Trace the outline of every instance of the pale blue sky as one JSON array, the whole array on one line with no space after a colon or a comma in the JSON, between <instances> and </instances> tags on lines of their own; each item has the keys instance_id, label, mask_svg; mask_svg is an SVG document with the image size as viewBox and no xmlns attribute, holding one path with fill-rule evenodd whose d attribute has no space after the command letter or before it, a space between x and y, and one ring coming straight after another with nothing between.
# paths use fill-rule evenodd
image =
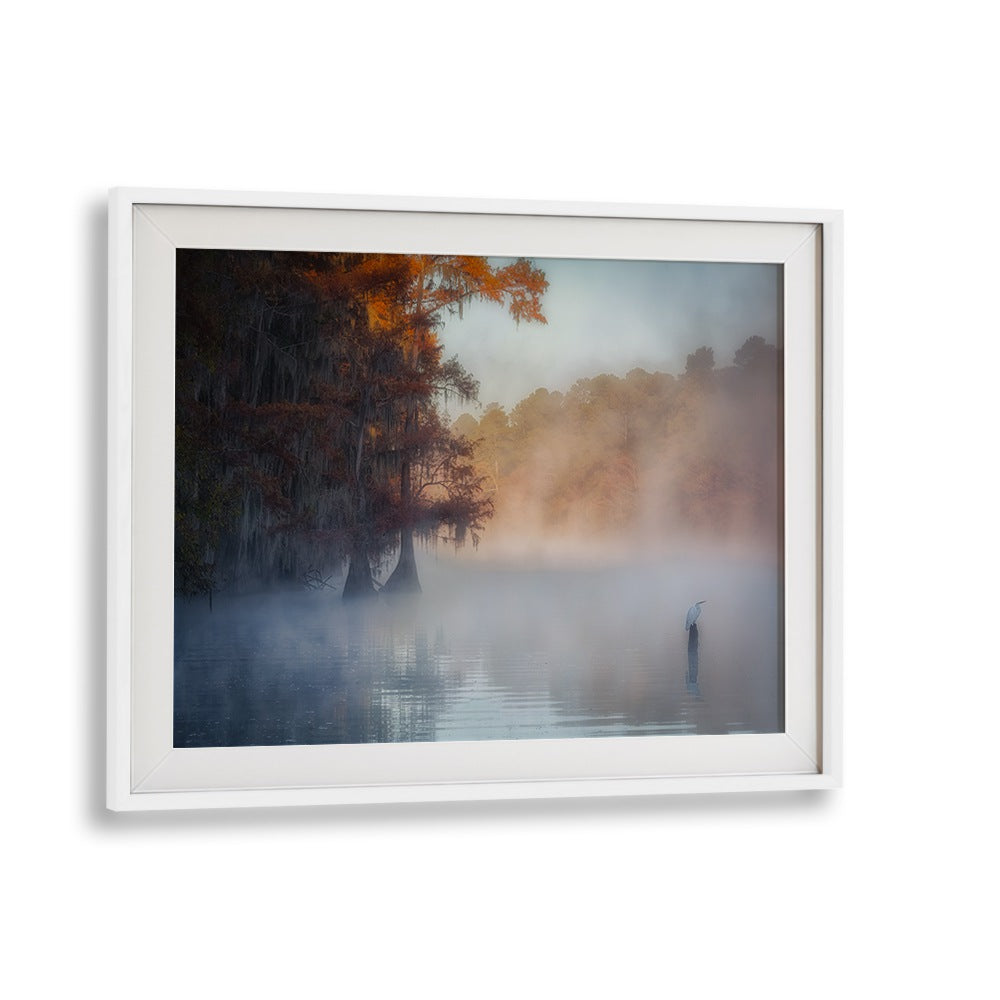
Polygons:
<instances>
[{"instance_id":1,"label":"pale blue sky","mask_svg":"<svg viewBox=\"0 0 1000 1000\"><path fill-rule=\"evenodd\" d=\"M465 309L463 318L449 317L441 332L446 356L455 356L481 382L480 403L499 402L508 409L540 386L565 392L575 380L606 372L622 376L635 367L680 374L684 369L687 355L700 346L713 347L717 366L731 365L736 349L750 336L760 335L769 343L777 343L780 268L776 265L606 260L534 259L550 281L542 305L549 324L515 324L507 312L491 304L475 303Z\"/></svg>"}]
</instances>

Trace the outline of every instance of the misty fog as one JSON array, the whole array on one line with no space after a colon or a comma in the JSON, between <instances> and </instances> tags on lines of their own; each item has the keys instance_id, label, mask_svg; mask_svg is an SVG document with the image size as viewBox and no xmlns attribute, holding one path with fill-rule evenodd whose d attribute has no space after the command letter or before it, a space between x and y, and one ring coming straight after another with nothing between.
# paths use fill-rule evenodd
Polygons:
<instances>
[{"instance_id":1,"label":"misty fog","mask_svg":"<svg viewBox=\"0 0 1000 1000\"><path fill-rule=\"evenodd\" d=\"M782 724L782 350L780 269L772 265L506 259L447 255L178 249L176 260L175 530L175 742L179 746L499 739L778 731ZM705 600L696 629L684 630L687 609Z\"/></svg>"},{"instance_id":2,"label":"misty fog","mask_svg":"<svg viewBox=\"0 0 1000 1000\"><path fill-rule=\"evenodd\" d=\"M779 590L774 568L754 559L730 555L568 568L504 566L423 551L419 556L424 593L414 598L345 604L332 590L218 598L211 613L203 601L178 602L176 620L176 746L305 744L767 732L782 729ZM692 657L692 635L683 628L688 606L705 599Z\"/></svg>"}]
</instances>

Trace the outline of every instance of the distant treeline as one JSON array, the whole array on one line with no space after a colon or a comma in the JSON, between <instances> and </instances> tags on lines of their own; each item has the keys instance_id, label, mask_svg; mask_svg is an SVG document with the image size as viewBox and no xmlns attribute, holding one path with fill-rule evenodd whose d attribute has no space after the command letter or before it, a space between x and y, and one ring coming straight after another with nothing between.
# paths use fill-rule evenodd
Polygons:
<instances>
[{"instance_id":1,"label":"distant treeline","mask_svg":"<svg viewBox=\"0 0 1000 1000\"><path fill-rule=\"evenodd\" d=\"M474 467L471 443L451 431L438 408L444 398L473 399L479 386L455 359L445 359L436 332L444 317L474 299L499 304L518 322L544 322L540 301L547 286L545 275L527 259L493 265L484 257L393 254L274 252L182 249L176 255L175 587L179 594L192 595L285 582L322 586L348 565L344 597L375 594L375 571L391 562L395 567L385 586L397 590L419 589L413 552L414 535L460 543L468 536L475 541L494 508Z\"/></svg>"},{"instance_id":2,"label":"distant treeline","mask_svg":"<svg viewBox=\"0 0 1000 1000\"><path fill-rule=\"evenodd\" d=\"M475 467L496 507L488 535L490 547L508 544L521 551L534 539L582 541L608 539L639 547L665 541L680 545L688 535L772 546L779 531L781 395L781 351L757 336L747 339L728 367L716 368L713 350L703 347L688 357L686 370L681 376L635 369L623 377L606 374L577 381L565 394L540 388L508 411L493 403L477 418L466 412L454 424L455 431L474 444Z\"/></svg>"}]
</instances>

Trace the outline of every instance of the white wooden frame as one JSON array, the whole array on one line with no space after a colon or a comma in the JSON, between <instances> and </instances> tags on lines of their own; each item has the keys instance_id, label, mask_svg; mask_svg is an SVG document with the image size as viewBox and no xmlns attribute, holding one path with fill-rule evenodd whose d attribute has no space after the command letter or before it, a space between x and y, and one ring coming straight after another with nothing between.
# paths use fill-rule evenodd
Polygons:
<instances>
[{"instance_id":1,"label":"white wooden frame","mask_svg":"<svg viewBox=\"0 0 1000 1000\"><path fill-rule=\"evenodd\" d=\"M113 810L656 794L683 792L816 789L839 786L841 771L841 214L833 211L483 201L159 190L115 189L110 202L108 693L107 804ZM677 736L411 744L173 749L172 740L173 309L175 249L179 246L260 249L361 250L772 262L784 267L785 344L786 732L766 735Z\"/></svg>"}]
</instances>

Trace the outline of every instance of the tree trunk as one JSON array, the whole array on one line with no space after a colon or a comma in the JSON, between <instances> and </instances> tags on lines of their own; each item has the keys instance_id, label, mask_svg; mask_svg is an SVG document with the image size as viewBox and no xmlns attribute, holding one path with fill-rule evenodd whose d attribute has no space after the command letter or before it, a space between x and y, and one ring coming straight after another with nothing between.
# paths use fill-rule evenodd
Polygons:
<instances>
[{"instance_id":1,"label":"tree trunk","mask_svg":"<svg viewBox=\"0 0 1000 1000\"><path fill-rule=\"evenodd\" d=\"M400 552L397 565L387 581L384 589L390 593L412 594L421 592L416 564L412 528L405 526L400 530ZM409 461L404 461L401 466L400 489L404 512L409 505L411 494L411 467Z\"/></svg>"},{"instance_id":2,"label":"tree trunk","mask_svg":"<svg viewBox=\"0 0 1000 1000\"><path fill-rule=\"evenodd\" d=\"M412 527L404 524L400 531L400 551L398 563L383 588L387 593L412 594L421 592L415 559ZM411 461L405 457L400 466L400 501L404 518L410 517L412 496ZM404 441L416 429L418 422L417 402L411 397L407 400L404 427ZM425 284L425 270L422 263L418 279L416 305L413 316L418 319L422 316ZM414 352L410 361L416 371L420 369L420 355L415 338L410 349Z\"/></svg>"},{"instance_id":3,"label":"tree trunk","mask_svg":"<svg viewBox=\"0 0 1000 1000\"><path fill-rule=\"evenodd\" d=\"M421 592L415 559L413 533L411 529L405 528L400 531L400 551L398 563L383 588L387 593L406 594L412 594Z\"/></svg>"},{"instance_id":4,"label":"tree trunk","mask_svg":"<svg viewBox=\"0 0 1000 1000\"><path fill-rule=\"evenodd\" d=\"M371 391L367 388L362 391L358 409L357 436L351 457L353 476L352 481L357 508L356 521L342 597L346 601L377 596L377 592L373 581L369 551L366 541L370 538L369 509L366 485L362 474L365 431L371 421Z\"/></svg>"},{"instance_id":5,"label":"tree trunk","mask_svg":"<svg viewBox=\"0 0 1000 1000\"><path fill-rule=\"evenodd\" d=\"M363 545L355 544L350 555L348 570L343 589L342 599L346 601L361 598L368 598L376 596L377 592L372 578L370 561Z\"/></svg>"},{"instance_id":6,"label":"tree trunk","mask_svg":"<svg viewBox=\"0 0 1000 1000\"><path fill-rule=\"evenodd\" d=\"M385 588L389 593L409 594L421 592L415 559L412 528L405 524L400 530L400 551L399 560L396 567L385 584ZM411 517L412 494L411 463L409 459L403 459L400 468L400 494L401 508L404 518ZM408 402L403 434L407 438L417 428L419 417L416 404L412 399Z\"/></svg>"}]
</instances>

